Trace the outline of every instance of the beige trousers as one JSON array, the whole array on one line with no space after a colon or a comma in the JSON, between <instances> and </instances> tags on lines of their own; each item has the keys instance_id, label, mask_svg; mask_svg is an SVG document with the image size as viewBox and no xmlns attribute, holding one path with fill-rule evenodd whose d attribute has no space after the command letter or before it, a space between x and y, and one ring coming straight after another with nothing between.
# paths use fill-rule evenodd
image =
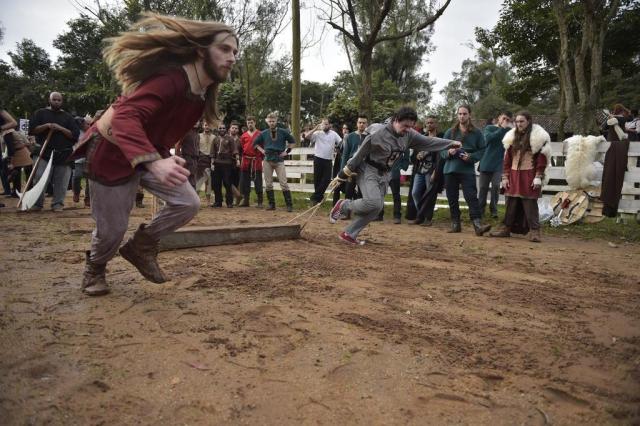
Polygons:
<instances>
[{"instance_id":1,"label":"beige trousers","mask_svg":"<svg viewBox=\"0 0 640 426\"><path fill-rule=\"evenodd\" d=\"M263 163L263 172L265 183L265 189L268 191L273 190L273 171L275 170L282 191L289 191L287 180L285 167L284 162L275 162L264 160Z\"/></svg>"}]
</instances>

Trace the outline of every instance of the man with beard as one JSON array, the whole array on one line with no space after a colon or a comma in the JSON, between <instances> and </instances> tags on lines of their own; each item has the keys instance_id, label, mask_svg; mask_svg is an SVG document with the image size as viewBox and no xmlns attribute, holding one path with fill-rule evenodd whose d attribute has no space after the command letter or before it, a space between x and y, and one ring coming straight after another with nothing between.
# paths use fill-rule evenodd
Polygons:
<instances>
[{"instance_id":1,"label":"man with beard","mask_svg":"<svg viewBox=\"0 0 640 426\"><path fill-rule=\"evenodd\" d=\"M176 144L176 155L184 159L186 163L185 167L189 172L188 180L194 189L196 189L196 178L199 153L199 144L198 123L195 123L194 127Z\"/></svg>"},{"instance_id":2,"label":"man with beard","mask_svg":"<svg viewBox=\"0 0 640 426\"><path fill-rule=\"evenodd\" d=\"M259 151L264 155L263 167L267 198L269 205L267 210L275 210L275 196L273 188L273 172L276 172L286 205L287 211L290 212L293 210L293 203L287 181L284 159L295 145L296 141L291 134L283 129L277 127L277 115L274 113L269 113L266 118L268 128L260 133L253 142L253 147Z\"/></svg>"},{"instance_id":3,"label":"man with beard","mask_svg":"<svg viewBox=\"0 0 640 426\"><path fill-rule=\"evenodd\" d=\"M451 221L451 229L447 232L454 233L461 232L461 224L459 202L459 190L461 185L464 198L469 208L469 213L477 236L481 236L490 229L491 225L481 225L481 215L477 195L475 171L474 163L481 159L485 151L486 143L482 134L471 122L471 108L467 105L461 105L457 111L457 121L454 126L446 131L444 137L462 142L462 148L452 149L440 152L441 160L445 160L444 171L446 192L450 209Z\"/></svg>"},{"instance_id":4,"label":"man with beard","mask_svg":"<svg viewBox=\"0 0 640 426\"><path fill-rule=\"evenodd\" d=\"M240 185L240 164L241 163L237 162L235 167L233 167L231 176L232 186L232 191L235 198L235 206L239 205L242 198L242 194L240 190L239 191ZM231 121L229 129L229 135L234 141L240 158L242 151L240 140L240 129L238 121Z\"/></svg>"},{"instance_id":5,"label":"man with beard","mask_svg":"<svg viewBox=\"0 0 640 426\"><path fill-rule=\"evenodd\" d=\"M225 201L228 208L233 208L233 170L239 162L239 155L237 145L233 137L226 134L226 127L222 122L218 127L218 135L214 138L211 149L212 165L212 184L214 195L214 203L212 206L216 208L222 207L222 187L224 184L225 192Z\"/></svg>"},{"instance_id":6,"label":"man with beard","mask_svg":"<svg viewBox=\"0 0 640 426\"><path fill-rule=\"evenodd\" d=\"M332 129L328 119L324 117L321 122L314 131L307 134L305 138L310 140L314 150L314 161L313 165L314 183L314 194L310 197L311 203L315 205L321 201L331 179L332 173L332 162L336 148L337 148L343 139Z\"/></svg>"},{"instance_id":7,"label":"man with beard","mask_svg":"<svg viewBox=\"0 0 640 426\"><path fill-rule=\"evenodd\" d=\"M199 150L197 174L196 191L201 187L203 183L205 184L205 188L204 188L206 200L206 205L211 205L211 194L212 190L211 179L211 148L213 140L213 136L209 125L204 119L202 122L202 132L199 136Z\"/></svg>"},{"instance_id":8,"label":"man with beard","mask_svg":"<svg viewBox=\"0 0 640 426\"><path fill-rule=\"evenodd\" d=\"M262 164L264 157L262 153L254 148L253 143L260 133L255 127L256 123L254 117L250 116L246 119L248 130L242 134L240 138L241 152L242 157L240 168L240 189L242 193L243 199L239 206L242 207L249 207L250 203L250 195L251 183L253 180L255 190L257 197L257 207L262 209L263 203L262 172Z\"/></svg>"},{"instance_id":9,"label":"man with beard","mask_svg":"<svg viewBox=\"0 0 640 426\"><path fill-rule=\"evenodd\" d=\"M367 135L366 130L368 123L368 117L363 114L359 114L356 124L356 131L349 134L346 139L343 148L340 171L342 170L357 151ZM345 199L352 199L361 198L360 192L354 180L348 180L340 185L344 187L345 195Z\"/></svg>"},{"instance_id":10,"label":"man with beard","mask_svg":"<svg viewBox=\"0 0 640 426\"><path fill-rule=\"evenodd\" d=\"M356 153L330 185L331 189L350 178L355 180L362 193L362 198L357 200L339 200L330 212L330 222L335 223L350 212L356 217L352 221L339 236L341 240L353 245L360 245L364 243L356 238L363 228L377 217L384 205L384 198L391 176L391 171L396 163L400 160L408 148L421 151L425 150L429 151L460 147L460 142L421 135L413 129L417 120L417 115L414 109L409 107L402 107L394 115L388 124L379 124L370 126L368 130L371 134L368 135Z\"/></svg>"},{"instance_id":11,"label":"man with beard","mask_svg":"<svg viewBox=\"0 0 640 426\"><path fill-rule=\"evenodd\" d=\"M190 130L203 114L208 123L217 120L216 101L219 84L226 80L236 61L238 39L232 28L222 23L194 21L146 13L130 30L108 40L104 51L105 61L113 71L123 93L76 147L74 155L86 155L92 195L92 214L97 224L92 237L91 250L87 252L82 289L92 297L110 292L104 277L106 264L115 255L126 231L138 184L167 203L147 225L143 224L119 250L122 257L134 265L145 278L157 284L168 280L157 261L158 245L161 237L188 223L197 213L200 205L199 197L188 181L189 172L183 159L170 154L170 148Z\"/></svg>"},{"instance_id":12,"label":"man with beard","mask_svg":"<svg viewBox=\"0 0 640 426\"><path fill-rule=\"evenodd\" d=\"M59 92L52 92L49 97L49 107L37 110L29 123L29 134L35 135L38 144L43 145L49 132L53 132L50 140L42 154L42 158L35 173L35 182L37 183L43 175L49 161L53 155L53 168L48 177L53 185L53 199L51 205L53 212L62 212L64 205L64 201L72 171L67 161L78 138L80 130L73 116L62 109L63 97ZM44 203L44 193L42 193L31 210L36 211L42 210Z\"/></svg>"},{"instance_id":13,"label":"man with beard","mask_svg":"<svg viewBox=\"0 0 640 426\"><path fill-rule=\"evenodd\" d=\"M413 168L414 178L411 195L414 201L416 208L416 220L408 222L411 224L422 224L426 226L431 226L437 197L444 187L444 179L442 171L444 165L444 161L439 161L439 152L435 151L421 151L414 154ZM438 131L437 117L431 115L426 118L426 135L433 137L442 137L443 133Z\"/></svg>"},{"instance_id":14,"label":"man with beard","mask_svg":"<svg viewBox=\"0 0 640 426\"><path fill-rule=\"evenodd\" d=\"M490 211L492 217L497 219L498 215L497 209L499 194L499 189L502 172L503 160L505 151L503 146L502 139L511 128L512 112L504 111L498 116L495 124L488 124L483 131L487 146L482 158L479 163L478 171L480 172L478 197L479 199L479 206L482 216L484 216L489 186L491 186Z\"/></svg>"}]
</instances>

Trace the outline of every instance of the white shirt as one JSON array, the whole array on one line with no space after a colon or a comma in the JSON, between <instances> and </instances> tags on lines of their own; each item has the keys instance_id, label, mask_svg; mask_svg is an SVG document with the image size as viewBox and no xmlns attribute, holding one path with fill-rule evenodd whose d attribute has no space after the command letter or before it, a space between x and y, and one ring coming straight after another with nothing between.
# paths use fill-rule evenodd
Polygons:
<instances>
[{"instance_id":1,"label":"white shirt","mask_svg":"<svg viewBox=\"0 0 640 426\"><path fill-rule=\"evenodd\" d=\"M328 160L333 160L333 155L335 147L339 145L342 139L335 131L331 130L327 132L320 130L313 133L311 137L311 141L315 148L314 156Z\"/></svg>"}]
</instances>

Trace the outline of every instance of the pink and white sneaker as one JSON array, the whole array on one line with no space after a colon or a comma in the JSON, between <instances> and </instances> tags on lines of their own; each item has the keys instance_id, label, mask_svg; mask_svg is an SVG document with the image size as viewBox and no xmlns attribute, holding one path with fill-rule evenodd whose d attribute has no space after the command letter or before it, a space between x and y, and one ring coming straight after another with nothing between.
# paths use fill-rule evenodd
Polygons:
<instances>
[{"instance_id":1,"label":"pink and white sneaker","mask_svg":"<svg viewBox=\"0 0 640 426\"><path fill-rule=\"evenodd\" d=\"M341 210L342 206L346 200L342 199L343 200L338 200L331 210L330 212L329 219L330 223L334 224L344 216L341 214Z\"/></svg>"},{"instance_id":2,"label":"pink and white sneaker","mask_svg":"<svg viewBox=\"0 0 640 426\"><path fill-rule=\"evenodd\" d=\"M357 245L355 246L364 245L366 241L356 239L352 237L345 232L344 231L339 234L338 238L342 241L351 245Z\"/></svg>"}]
</instances>

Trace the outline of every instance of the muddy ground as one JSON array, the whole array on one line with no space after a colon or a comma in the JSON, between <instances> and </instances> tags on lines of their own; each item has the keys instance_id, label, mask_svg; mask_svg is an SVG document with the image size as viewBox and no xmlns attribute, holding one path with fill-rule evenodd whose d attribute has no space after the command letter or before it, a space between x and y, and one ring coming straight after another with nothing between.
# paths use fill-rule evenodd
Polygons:
<instances>
[{"instance_id":1,"label":"muddy ground","mask_svg":"<svg viewBox=\"0 0 640 426\"><path fill-rule=\"evenodd\" d=\"M446 234L446 222L430 228L374 222L362 235L370 241L362 247L348 247L335 238L342 224L330 226L324 213L312 219L299 240L214 247L160 253L161 264L173 280L161 286L147 282L119 256L107 268L112 294L99 298L88 298L79 291L83 259L93 225L88 210L78 208L59 213L16 214L5 208L0 213L2 240L0 251L0 423L5 425L220 424L636 424L640 423L640 245L547 236L541 245L518 238L502 240L475 237L467 226L461 234ZM293 216L282 211L202 208L193 225L283 222ZM150 208L135 210L130 230L150 216Z\"/></svg>"}]
</instances>

